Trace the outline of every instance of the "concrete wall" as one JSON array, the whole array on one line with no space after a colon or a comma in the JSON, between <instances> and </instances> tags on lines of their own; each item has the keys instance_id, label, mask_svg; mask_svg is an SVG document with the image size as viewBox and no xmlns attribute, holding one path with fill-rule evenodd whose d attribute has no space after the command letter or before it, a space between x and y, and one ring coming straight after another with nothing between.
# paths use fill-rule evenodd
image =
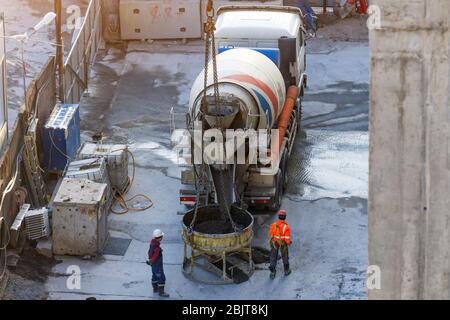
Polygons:
<instances>
[{"instance_id":1,"label":"concrete wall","mask_svg":"<svg viewBox=\"0 0 450 320\"><path fill-rule=\"evenodd\" d=\"M369 290L369 299L450 299L450 144L449 63L449 24L450 0L372 0L370 4L380 6L382 14L382 29L370 31L371 61L370 162L369 201L369 263L381 267L381 290Z\"/></svg>"}]
</instances>

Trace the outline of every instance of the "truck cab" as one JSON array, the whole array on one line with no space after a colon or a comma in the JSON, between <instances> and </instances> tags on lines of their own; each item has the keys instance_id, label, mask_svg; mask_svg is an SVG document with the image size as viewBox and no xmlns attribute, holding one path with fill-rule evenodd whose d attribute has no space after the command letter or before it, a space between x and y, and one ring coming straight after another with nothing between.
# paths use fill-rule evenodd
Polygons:
<instances>
[{"instance_id":1,"label":"truck cab","mask_svg":"<svg viewBox=\"0 0 450 320\"><path fill-rule=\"evenodd\" d=\"M302 97L307 83L306 68L306 43L305 38L306 34L303 17L301 10L295 7L259 6L227 6L219 8L217 15L216 28L215 34L216 38L217 46L216 50L220 53L233 48L249 48L264 54L272 60L280 70L286 82L286 88L293 84L299 87Z\"/></svg>"}]
</instances>

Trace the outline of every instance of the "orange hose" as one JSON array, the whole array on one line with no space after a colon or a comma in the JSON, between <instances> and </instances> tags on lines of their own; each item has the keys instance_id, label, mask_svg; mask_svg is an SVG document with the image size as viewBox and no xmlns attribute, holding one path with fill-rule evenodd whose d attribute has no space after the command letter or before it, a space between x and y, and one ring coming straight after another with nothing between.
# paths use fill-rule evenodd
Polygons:
<instances>
[{"instance_id":1,"label":"orange hose","mask_svg":"<svg viewBox=\"0 0 450 320\"><path fill-rule=\"evenodd\" d=\"M287 91L286 99L281 113L278 120L279 140L279 144L278 148L281 153L281 149L285 136L286 132L288 128L290 119L295 105L299 94L299 88L296 86L290 86Z\"/></svg>"}]
</instances>

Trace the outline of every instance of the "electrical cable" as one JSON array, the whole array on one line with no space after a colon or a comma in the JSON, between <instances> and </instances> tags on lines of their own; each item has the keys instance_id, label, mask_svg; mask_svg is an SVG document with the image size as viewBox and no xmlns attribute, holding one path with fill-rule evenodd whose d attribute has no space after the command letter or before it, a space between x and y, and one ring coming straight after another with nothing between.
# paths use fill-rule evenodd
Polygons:
<instances>
[{"instance_id":1,"label":"electrical cable","mask_svg":"<svg viewBox=\"0 0 450 320\"><path fill-rule=\"evenodd\" d=\"M131 156L132 160L132 175L128 179L127 185L123 191L112 188L112 195L114 200L111 206L110 211L117 215L121 215L125 214L129 212L138 212L147 210L153 207L154 204L150 197L144 194L138 194L128 199L124 198L128 193L133 185L135 180L136 168L136 163L134 155L128 148L124 148L111 151L107 154L112 154L116 152L123 151L127 152ZM144 199L150 203L150 204L144 207L138 208L130 208L129 203L139 197ZM120 205L123 211L115 211L113 208L116 203Z\"/></svg>"},{"instance_id":2,"label":"electrical cable","mask_svg":"<svg viewBox=\"0 0 450 320\"><path fill-rule=\"evenodd\" d=\"M128 178L127 187L122 191L112 188L112 195L114 200L110 208L111 212L118 215L122 215L132 211L137 212L144 211L151 208L154 204L150 197L144 194L138 194L128 199L125 198L126 195L130 190L134 183L136 171L136 166L134 154L127 148L123 148L121 149L113 150L109 152L105 157L116 152L123 151L127 152L131 156L132 160L132 176ZM141 208L130 208L128 203L134 200L139 197L143 198L151 204ZM49 137L52 144L59 153L65 157L70 161L74 160L71 158L56 146L51 133L49 131ZM113 208L117 202L122 207L123 211L115 211ZM93 160L92 164L96 163L99 160ZM111 177L108 178L111 180Z\"/></svg>"},{"instance_id":3,"label":"electrical cable","mask_svg":"<svg viewBox=\"0 0 450 320\"><path fill-rule=\"evenodd\" d=\"M53 132L52 134L49 130L49 137L51 141L51 142L54 147L59 153L65 157L70 161L74 160L70 157L65 153L61 150L59 148L55 143L53 139Z\"/></svg>"}]
</instances>

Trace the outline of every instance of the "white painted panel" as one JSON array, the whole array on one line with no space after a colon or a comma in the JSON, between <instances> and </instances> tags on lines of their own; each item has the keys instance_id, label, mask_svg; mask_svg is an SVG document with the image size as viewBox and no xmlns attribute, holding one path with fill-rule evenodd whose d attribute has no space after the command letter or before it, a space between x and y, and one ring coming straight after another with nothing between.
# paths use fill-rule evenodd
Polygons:
<instances>
[{"instance_id":1,"label":"white painted panel","mask_svg":"<svg viewBox=\"0 0 450 320\"><path fill-rule=\"evenodd\" d=\"M161 0L157 1L141 0L125 0L120 3L121 36L123 40L160 39L171 39L198 38L202 37L201 30L200 0Z\"/></svg>"}]
</instances>

